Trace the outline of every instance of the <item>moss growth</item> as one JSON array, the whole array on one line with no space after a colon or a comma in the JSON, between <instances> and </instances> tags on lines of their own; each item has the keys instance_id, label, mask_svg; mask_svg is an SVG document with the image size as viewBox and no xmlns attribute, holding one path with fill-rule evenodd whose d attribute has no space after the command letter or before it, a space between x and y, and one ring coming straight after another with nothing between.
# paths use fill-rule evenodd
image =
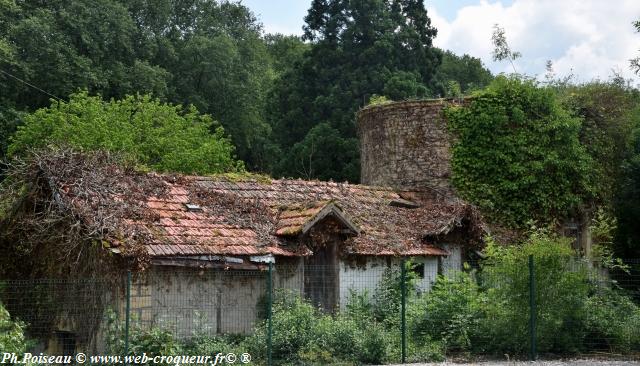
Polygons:
<instances>
[{"instance_id":1,"label":"moss growth","mask_svg":"<svg viewBox=\"0 0 640 366\"><path fill-rule=\"evenodd\" d=\"M231 182L254 181L258 183L267 184L271 184L273 178L267 175L263 174L254 173L248 172L230 172L228 173L223 173L211 175L211 177L223 179Z\"/></svg>"}]
</instances>

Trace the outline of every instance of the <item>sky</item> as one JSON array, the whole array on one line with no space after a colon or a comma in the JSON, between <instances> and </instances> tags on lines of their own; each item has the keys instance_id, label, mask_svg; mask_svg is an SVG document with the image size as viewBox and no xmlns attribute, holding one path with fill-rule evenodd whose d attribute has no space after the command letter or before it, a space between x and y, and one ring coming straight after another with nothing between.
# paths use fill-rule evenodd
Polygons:
<instances>
[{"instance_id":1,"label":"sky","mask_svg":"<svg viewBox=\"0 0 640 366\"><path fill-rule=\"evenodd\" d=\"M616 72L636 84L640 82L640 78L629 69L629 59L640 56L640 33L636 33L632 21L640 19L640 0L432 0L424 0L433 25L438 29L438 35L434 40L435 46L461 54L467 54L480 58L493 73L514 72L509 62L493 62L491 54L492 49L491 36L494 24L498 24L505 29L507 40L512 49L521 53L522 57L514 63L517 72L540 78L546 73L546 61L551 59L556 77L565 77L571 75L578 81L586 81L594 79L607 79ZM303 19L310 5L311 0L241 0L258 16L267 33L302 34Z\"/></svg>"}]
</instances>

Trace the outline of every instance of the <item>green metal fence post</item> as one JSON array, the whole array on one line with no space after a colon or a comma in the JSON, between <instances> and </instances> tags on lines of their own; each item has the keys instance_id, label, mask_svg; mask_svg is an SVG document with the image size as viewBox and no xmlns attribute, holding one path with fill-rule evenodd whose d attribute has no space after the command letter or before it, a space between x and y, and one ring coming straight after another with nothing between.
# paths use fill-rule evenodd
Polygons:
<instances>
[{"instance_id":1,"label":"green metal fence post","mask_svg":"<svg viewBox=\"0 0 640 366\"><path fill-rule=\"evenodd\" d=\"M272 314L273 292L272 279L273 273L273 263L269 261L268 268L268 306L267 310L268 322L267 348L267 354L268 358L267 363L268 366L272 366Z\"/></svg>"},{"instance_id":2,"label":"green metal fence post","mask_svg":"<svg viewBox=\"0 0 640 366\"><path fill-rule=\"evenodd\" d=\"M130 310L131 290L131 286L132 278L131 271L127 271L126 290L126 298L125 321L125 356L128 356L129 352L129 339L130 317Z\"/></svg>"},{"instance_id":3,"label":"green metal fence post","mask_svg":"<svg viewBox=\"0 0 640 366\"><path fill-rule=\"evenodd\" d=\"M127 271L127 283L126 296L127 296L125 309L124 332L124 355L127 356L129 355L129 323L131 320L131 271Z\"/></svg>"},{"instance_id":4,"label":"green metal fence post","mask_svg":"<svg viewBox=\"0 0 640 366\"><path fill-rule=\"evenodd\" d=\"M404 258L401 262L401 349L401 361L403 364L406 363L406 273L405 262Z\"/></svg>"},{"instance_id":5,"label":"green metal fence post","mask_svg":"<svg viewBox=\"0 0 640 366\"><path fill-rule=\"evenodd\" d=\"M530 336L530 360L535 362L536 356L536 312L535 283L534 262L533 255L530 255L528 259L529 275L529 290L530 310L529 308L530 314L529 328Z\"/></svg>"}]
</instances>

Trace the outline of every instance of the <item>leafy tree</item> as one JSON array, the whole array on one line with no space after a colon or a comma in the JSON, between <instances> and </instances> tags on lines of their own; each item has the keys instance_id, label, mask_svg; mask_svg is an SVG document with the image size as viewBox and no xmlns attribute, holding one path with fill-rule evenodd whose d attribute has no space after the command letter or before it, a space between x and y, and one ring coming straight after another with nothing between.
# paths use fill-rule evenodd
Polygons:
<instances>
[{"instance_id":1,"label":"leafy tree","mask_svg":"<svg viewBox=\"0 0 640 366\"><path fill-rule=\"evenodd\" d=\"M633 71L637 74L640 74L640 57L637 57L630 60L630 66ZM635 21L633 24L636 30L636 32L640 32L640 19L639 21Z\"/></svg>"},{"instance_id":2,"label":"leafy tree","mask_svg":"<svg viewBox=\"0 0 640 366\"><path fill-rule=\"evenodd\" d=\"M48 105L50 97L63 98L79 90L118 99L130 94L150 94L164 101L196 106L202 112L213 115L225 128L238 148L238 154L251 166L256 168L268 151L270 130L263 115L266 92L272 79L266 47L261 37L262 28L248 8L238 2L198 0L130 0L105 0L98 3L88 0L58 1L47 2L3 0L0 10L0 71L0 95L6 98L0 102L19 111L31 111Z\"/></svg>"},{"instance_id":3,"label":"leafy tree","mask_svg":"<svg viewBox=\"0 0 640 366\"><path fill-rule=\"evenodd\" d=\"M122 84L133 84L138 92L153 92L161 97L161 90L147 90L142 87L143 83L154 86L163 81L147 81L143 76L162 77L163 73L141 74L140 63L136 64L138 50L133 42L136 32L135 25L125 7L114 0L97 3L86 0L76 0L63 2L22 2L9 11L0 13L0 24L8 24L0 29L0 38L15 46L15 62L0 61L3 69L58 97L64 97L80 88L85 88L92 92L99 92L108 97L124 95L132 90L123 90ZM3 75L0 84L0 94L12 96L17 108L26 109L47 106L50 96L22 82ZM150 69L154 66L144 65Z\"/></svg>"},{"instance_id":4,"label":"leafy tree","mask_svg":"<svg viewBox=\"0 0 640 366\"><path fill-rule=\"evenodd\" d=\"M471 91L481 89L487 86L493 78L491 72L485 67L480 59L467 55L459 56L450 51L442 51L442 64L438 69L435 78L436 86L440 89L439 94L445 96L454 96L449 82L456 82L460 89L460 93L467 94Z\"/></svg>"},{"instance_id":5,"label":"leafy tree","mask_svg":"<svg viewBox=\"0 0 640 366\"><path fill-rule=\"evenodd\" d=\"M151 2L146 0L134 0L126 3L130 13L141 33L140 42L148 51L146 58L171 73L168 100L176 103L192 104L204 113L210 114L220 122L236 146L238 155L251 169L263 170L264 156L272 153L267 139L270 135L270 127L265 123L264 108L266 93L273 77L269 67L269 59L264 42L261 38L262 27L250 10L239 2L196 0L163 0Z\"/></svg>"},{"instance_id":6,"label":"leafy tree","mask_svg":"<svg viewBox=\"0 0 640 366\"><path fill-rule=\"evenodd\" d=\"M294 172L295 176L302 177L308 179L317 178L323 180L330 180L335 177L345 177L355 179L351 172L359 170L359 160L356 154L358 143L357 139L353 138L343 138L338 131L325 122L314 127L305 137L301 142L295 144L283 162L286 166L282 171L287 171ZM336 163L335 159L336 155L345 158L345 161Z\"/></svg>"},{"instance_id":7,"label":"leafy tree","mask_svg":"<svg viewBox=\"0 0 640 366\"><path fill-rule=\"evenodd\" d=\"M166 95L168 73L140 58L145 51L135 45L136 33L135 24L124 6L116 1L108 0L98 3L82 0L56 2L6 1L0 8L0 90L3 122L8 122L3 129L1 140L6 141L7 136L20 122L15 119L16 111L31 111L48 105L50 98L65 97L81 88L110 97L123 97L126 93L141 92L151 92L160 97ZM4 155L6 143L0 141L0 155ZM9 50L2 45L10 45Z\"/></svg>"},{"instance_id":8,"label":"leafy tree","mask_svg":"<svg viewBox=\"0 0 640 366\"><path fill-rule=\"evenodd\" d=\"M579 85L571 85L559 88L559 95L561 103L574 115L581 118L580 141L594 161L593 170L594 180L593 182L597 200L593 203L610 208L617 189L617 184L621 178L623 162L629 156L629 152L632 146L633 131L640 123L640 95L637 91L613 80L608 82L595 81Z\"/></svg>"},{"instance_id":9,"label":"leafy tree","mask_svg":"<svg viewBox=\"0 0 640 366\"><path fill-rule=\"evenodd\" d=\"M293 35L285 35L277 33L278 34L269 34L265 35L264 39L274 72L276 75L280 75L294 67L294 65L302 60L305 52L306 52L310 49L310 45L304 42L300 37Z\"/></svg>"},{"instance_id":10,"label":"leafy tree","mask_svg":"<svg viewBox=\"0 0 640 366\"><path fill-rule=\"evenodd\" d=\"M450 127L457 137L452 149L452 180L462 196L484 209L493 219L508 225L520 227L531 219L547 222L570 215L582 202L593 198L592 160L585 148L580 143L579 136L581 120L571 116L558 102L553 90L541 87L533 81L500 76L485 90L478 93L468 106L449 108L446 112Z\"/></svg>"},{"instance_id":11,"label":"leafy tree","mask_svg":"<svg viewBox=\"0 0 640 366\"><path fill-rule=\"evenodd\" d=\"M561 102L572 114L581 118L583 122L580 132L580 141L594 161L592 168L594 195L594 200L588 203L589 206L597 206L608 216L614 216L619 223L617 228L613 248L609 243L604 250L613 250L620 257L634 257L640 253L638 246L635 244L640 236L634 233L639 224L636 219L634 206L638 202L633 193L638 185L634 177L635 135L634 131L640 126L640 95L636 89L632 88L621 78L614 78L609 81L597 81L576 85L554 81L549 84L557 90ZM600 212L596 215L604 215Z\"/></svg>"},{"instance_id":12,"label":"leafy tree","mask_svg":"<svg viewBox=\"0 0 640 366\"><path fill-rule=\"evenodd\" d=\"M364 105L373 94L384 95L389 92L396 99L401 99L429 95L428 87L440 62L440 55L432 46L432 40L437 31L432 27L422 0L395 0L391 1L371 0L362 1L328 0L314 0L305 18L304 39L310 42L310 48L293 68L283 73L276 82L275 92L269 106L269 119L278 142L285 154L284 162L296 159L291 154L294 146L305 139L315 126L326 123L344 139L356 138L354 115L358 108ZM316 170L313 177L330 177L337 180L358 181L359 170L355 161L358 155L357 144L352 144L342 151L333 152L333 166L329 167L330 171ZM299 176L299 169L283 163L278 174ZM350 166L351 170L341 169L338 165Z\"/></svg>"},{"instance_id":13,"label":"leafy tree","mask_svg":"<svg viewBox=\"0 0 640 366\"><path fill-rule=\"evenodd\" d=\"M25 124L20 126L7 152L13 156L28 153L30 150L52 144L67 145L85 150L94 150L103 149L122 153L155 170L189 173L208 174L242 169L242 164L233 158L234 148L224 136L223 129L208 116L199 114L195 107L184 108L163 103L148 96L128 96L121 100L104 101L99 97L92 97L85 92L72 95L69 102L54 101L51 107L40 109L24 118ZM212 128L215 132L209 133Z\"/></svg>"},{"instance_id":14,"label":"leafy tree","mask_svg":"<svg viewBox=\"0 0 640 366\"><path fill-rule=\"evenodd\" d=\"M516 70L513 60L514 61L523 55L519 52L512 50L507 41L504 28L500 27L498 24L494 24L494 30L492 34L492 42L494 46L494 49L492 53L494 61L500 61L507 60L510 62L515 74Z\"/></svg>"},{"instance_id":15,"label":"leafy tree","mask_svg":"<svg viewBox=\"0 0 640 366\"><path fill-rule=\"evenodd\" d=\"M384 85L383 94L393 100L403 100L415 97L424 98L428 93L428 89L419 80L419 75L413 72L398 71L389 75L389 76Z\"/></svg>"}]
</instances>

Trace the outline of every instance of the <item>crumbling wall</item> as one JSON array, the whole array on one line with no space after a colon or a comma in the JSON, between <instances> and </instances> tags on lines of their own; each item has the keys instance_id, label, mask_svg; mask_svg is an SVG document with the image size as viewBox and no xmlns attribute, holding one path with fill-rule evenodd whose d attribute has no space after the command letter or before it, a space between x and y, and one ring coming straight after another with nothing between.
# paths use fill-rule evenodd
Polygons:
<instances>
[{"instance_id":1,"label":"crumbling wall","mask_svg":"<svg viewBox=\"0 0 640 366\"><path fill-rule=\"evenodd\" d=\"M447 128L442 109L449 105L462 103L451 99L428 100L397 102L367 107L361 110L357 116L357 124L360 143L361 163L361 183L368 185L390 186L397 189L409 189L430 190L447 193L451 191L449 179L452 171L450 166L452 137Z\"/></svg>"}]
</instances>

